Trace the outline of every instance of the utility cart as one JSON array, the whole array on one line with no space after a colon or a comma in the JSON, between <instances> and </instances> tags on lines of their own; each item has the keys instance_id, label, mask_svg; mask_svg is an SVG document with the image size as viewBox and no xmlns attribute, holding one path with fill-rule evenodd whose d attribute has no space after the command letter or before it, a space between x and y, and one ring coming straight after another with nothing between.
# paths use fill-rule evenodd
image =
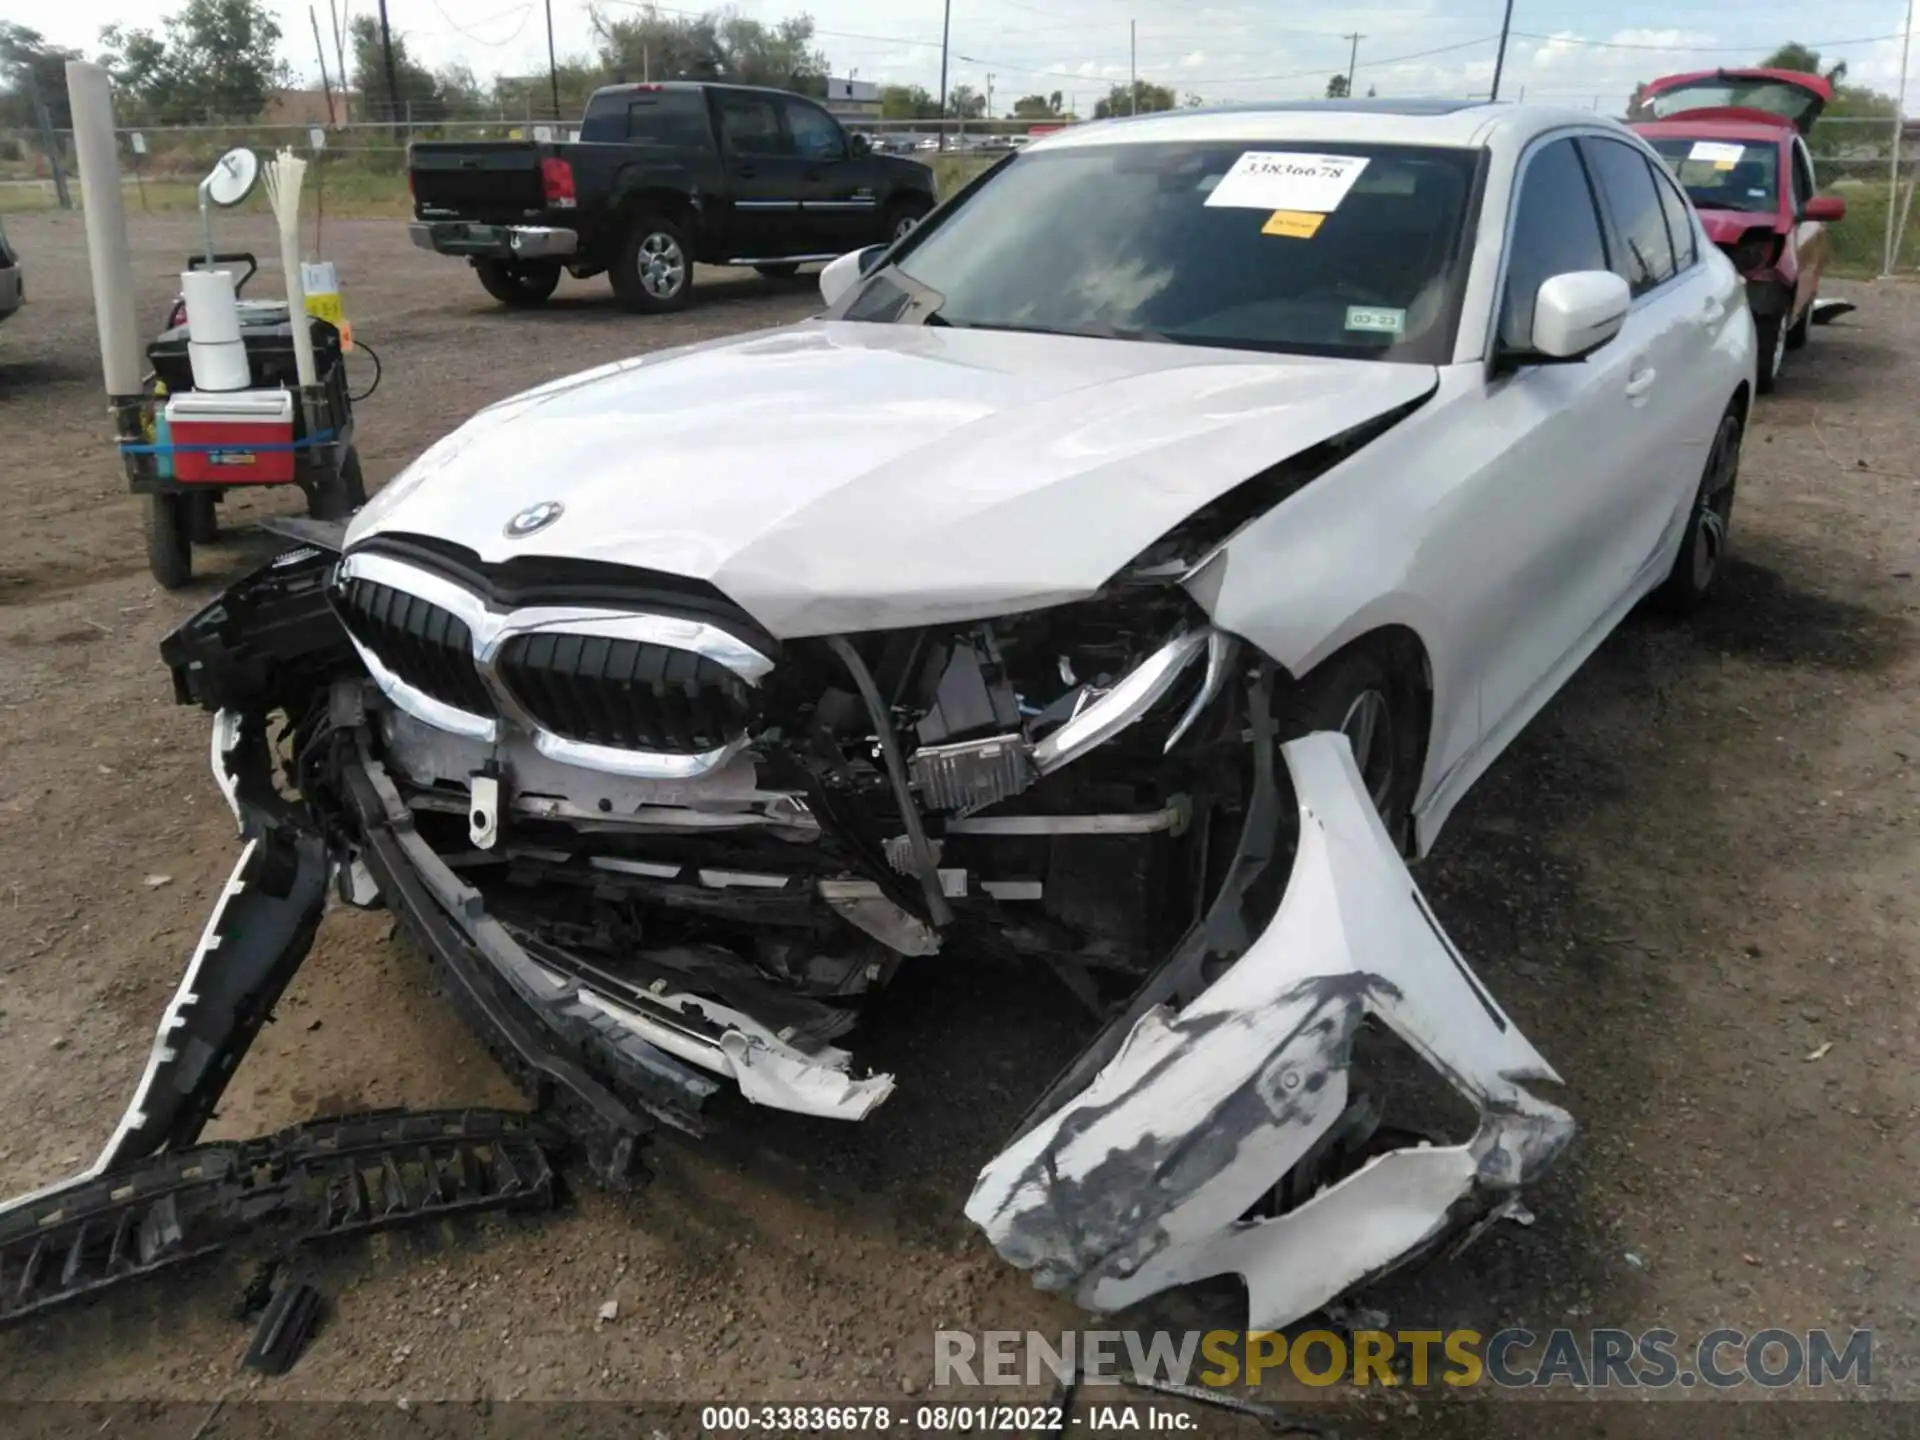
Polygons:
<instances>
[{"instance_id":1,"label":"utility cart","mask_svg":"<svg viewBox=\"0 0 1920 1440\"><path fill-rule=\"evenodd\" d=\"M150 568L157 582L171 590L192 578L192 545L210 543L218 534L217 508L228 492L268 485L297 485L305 494L311 516L341 519L365 502L365 484L354 440L354 422L340 330L325 319L303 315L311 333L318 384L302 388L297 379L292 320L285 302L241 302L240 327L248 372L246 388L222 392L195 391L189 350L192 322L177 302L167 329L146 348L151 374L146 395L133 405L119 407L120 448L131 491L146 497L145 531ZM188 267L246 265L236 289L258 268L250 253L192 257Z\"/></svg>"}]
</instances>

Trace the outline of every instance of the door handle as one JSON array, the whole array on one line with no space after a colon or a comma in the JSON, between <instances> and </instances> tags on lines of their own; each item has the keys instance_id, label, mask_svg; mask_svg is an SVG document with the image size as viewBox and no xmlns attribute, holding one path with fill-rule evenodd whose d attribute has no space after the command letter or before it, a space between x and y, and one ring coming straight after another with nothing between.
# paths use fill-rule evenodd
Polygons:
<instances>
[{"instance_id":1,"label":"door handle","mask_svg":"<svg viewBox=\"0 0 1920 1440\"><path fill-rule=\"evenodd\" d=\"M1646 395L1652 387L1657 377L1656 370L1649 368L1640 371L1631 376L1625 388L1628 397L1638 399Z\"/></svg>"}]
</instances>

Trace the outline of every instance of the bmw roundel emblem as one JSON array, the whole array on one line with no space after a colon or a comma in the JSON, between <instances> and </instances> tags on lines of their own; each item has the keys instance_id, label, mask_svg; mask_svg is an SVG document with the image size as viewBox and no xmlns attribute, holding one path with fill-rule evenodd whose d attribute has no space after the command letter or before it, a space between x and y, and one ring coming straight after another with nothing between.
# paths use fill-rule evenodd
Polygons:
<instances>
[{"instance_id":1,"label":"bmw roundel emblem","mask_svg":"<svg viewBox=\"0 0 1920 1440\"><path fill-rule=\"evenodd\" d=\"M562 515L564 507L559 501L546 501L528 508L515 515L506 525L503 532L508 539L524 538L548 527Z\"/></svg>"}]
</instances>

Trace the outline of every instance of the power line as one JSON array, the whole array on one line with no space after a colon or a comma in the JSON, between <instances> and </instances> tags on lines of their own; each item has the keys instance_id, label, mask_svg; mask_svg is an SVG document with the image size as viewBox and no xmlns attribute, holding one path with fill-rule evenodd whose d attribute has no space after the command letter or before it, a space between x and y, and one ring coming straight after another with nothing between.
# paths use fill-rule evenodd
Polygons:
<instances>
[{"instance_id":1,"label":"power line","mask_svg":"<svg viewBox=\"0 0 1920 1440\"><path fill-rule=\"evenodd\" d=\"M454 20L438 0L433 0L434 7L451 30L480 45L497 48L514 42L524 29L533 9L532 0L526 3L485 18L475 23L484 24L516 14L520 15L520 21L511 34L500 40L489 40L473 33Z\"/></svg>"},{"instance_id":2,"label":"power line","mask_svg":"<svg viewBox=\"0 0 1920 1440\"><path fill-rule=\"evenodd\" d=\"M1512 35L1517 37L1583 47L1666 53L1699 53L1703 54L1750 53L1760 47L1754 44L1709 46L1673 45L1589 40L1563 35L1552 35L1512 30ZM1891 34L1849 39L1802 42L1807 48L1822 51L1847 46L1875 43L1902 38L1902 31Z\"/></svg>"}]
</instances>

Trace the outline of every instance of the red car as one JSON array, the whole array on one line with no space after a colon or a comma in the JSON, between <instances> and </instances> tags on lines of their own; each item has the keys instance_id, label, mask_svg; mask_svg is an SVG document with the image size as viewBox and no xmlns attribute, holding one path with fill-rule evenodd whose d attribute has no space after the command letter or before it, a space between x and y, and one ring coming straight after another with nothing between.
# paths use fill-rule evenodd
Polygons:
<instances>
[{"instance_id":1,"label":"red car","mask_svg":"<svg viewBox=\"0 0 1920 1440\"><path fill-rule=\"evenodd\" d=\"M1829 81L1810 73L1770 69L1725 69L1663 77L1645 86L1638 105L1653 116L1632 126L1663 156L1698 211L1708 235L1742 271L1759 338L1759 390L1771 391L1786 351L1804 346L1813 317L1821 272L1832 247L1826 226L1845 217L1844 199L1816 194L1814 170L1804 137L1833 94Z\"/></svg>"}]
</instances>

